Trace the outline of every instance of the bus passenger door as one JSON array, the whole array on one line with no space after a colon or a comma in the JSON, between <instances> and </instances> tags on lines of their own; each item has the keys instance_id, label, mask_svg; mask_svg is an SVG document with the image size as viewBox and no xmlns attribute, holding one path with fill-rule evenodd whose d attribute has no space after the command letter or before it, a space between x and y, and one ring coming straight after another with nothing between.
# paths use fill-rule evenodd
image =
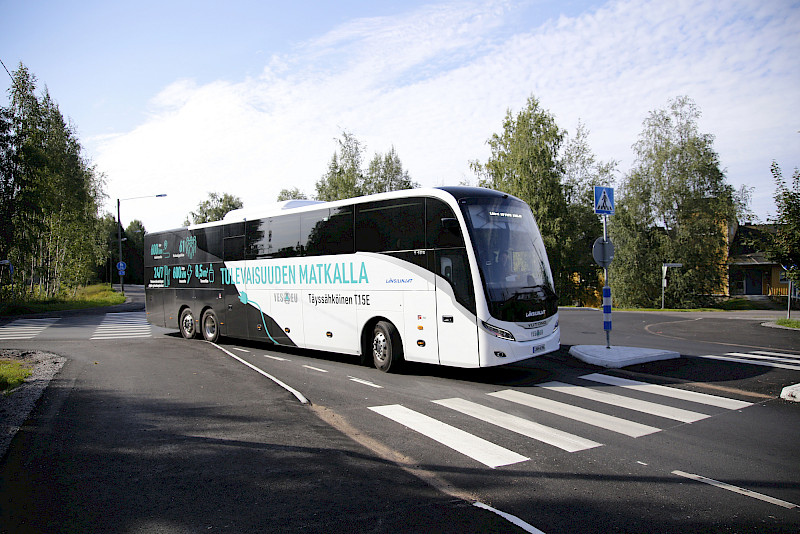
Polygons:
<instances>
[{"instance_id":1,"label":"bus passenger door","mask_svg":"<svg viewBox=\"0 0 800 534\"><path fill-rule=\"evenodd\" d=\"M479 367L477 327L475 315L463 304L473 301L472 286L469 276L468 260L464 249L445 249L436 251L436 319L438 334L439 360L441 364L464 367Z\"/></svg>"}]
</instances>

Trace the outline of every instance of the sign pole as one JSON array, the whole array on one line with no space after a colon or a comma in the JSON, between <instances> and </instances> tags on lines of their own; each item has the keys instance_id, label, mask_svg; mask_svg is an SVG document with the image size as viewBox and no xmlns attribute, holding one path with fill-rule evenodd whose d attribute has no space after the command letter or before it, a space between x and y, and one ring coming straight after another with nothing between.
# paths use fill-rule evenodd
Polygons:
<instances>
[{"instance_id":1,"label":"sign pole","mask_svg":"<svg viewBox=\"0 0 800 534\"><path fill-rule=\"evenodd\" d=\"M613 215L615 210L614 203L614 190L610 187L594 186L594 213L603 215L603 237L596 240L592 250L595 261L604 268L604 285L602 294L603 316L603 323L606 336L606 348L610 350L610 333L612 329L612 303L609 267L614 255L614 248L608 236L608 215Z\"/></svg>"},{"instance_id":2,"label":"sign pole","mask_svg":"<svg viewBox=\"0 0 800 534\"><path fill-rule=\"evenodd\" d=\"M606 336L606 348L610 350L610 333L612 329L612 302L609 275L609 269L607 264L604 268L603 306L604 324L604 328ZM608 243L607 220L607 215L604 213L603 219L604 242Z\"/></svg>"}]
</instances>

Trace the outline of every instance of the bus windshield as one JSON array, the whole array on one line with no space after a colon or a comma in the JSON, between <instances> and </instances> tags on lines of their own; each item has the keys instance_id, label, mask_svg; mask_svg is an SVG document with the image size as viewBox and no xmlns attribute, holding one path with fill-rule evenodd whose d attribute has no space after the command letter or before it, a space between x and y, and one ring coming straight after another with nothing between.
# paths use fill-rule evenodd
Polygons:
<instances>
[{"instance_id":1,"label":"bus windshield","mask_svg":"<svg viewBox=\"0 0 800 534\"><path fill-rule=\"evenodd\" d=\"M557 299L547 256L540 232L528 205L516 198L463 198L462 206L474 245L482 276L491 315L500 320L519 322L537 321L553 315L557 312Z\"/></svg>"}]
</instances>

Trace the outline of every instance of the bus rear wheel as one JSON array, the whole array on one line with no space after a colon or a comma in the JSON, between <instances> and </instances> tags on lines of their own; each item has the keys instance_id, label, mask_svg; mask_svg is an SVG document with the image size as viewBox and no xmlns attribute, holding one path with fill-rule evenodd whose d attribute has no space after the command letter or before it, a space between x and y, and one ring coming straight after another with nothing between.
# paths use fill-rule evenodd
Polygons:
<instances>
[{"instance_id":1,"label":"bus rear wheel","mask_svg":"<svg viewBox=\"0 0 800 534\"><path fill-rule=\"evenodd\" d=\"M393 324L383 321L379 321L375 326L373 331L372 346L372 351L374 363L376 368L384 372L390 372L397 371L402 365L403 361L402 346L399 334Z\"/></svg>"},{"instance_id":2,"label":"bus rear wheel","mask_svg":"<svg viewBox=\"0 0 800 534\"><path fill-rule=\"evenodd\" d=\"M213 310L208 310L203 313L201 324L202 325L201 330L203 337L206 341L214 343L220 338L219 329L219 324L216 316Z\"/></svg>"},{"instance_id":3,"label":"bus rear wheel","mask_svg":"<svg viewBox=\"0 0 800 534\"><path fill-rule=\"evenodd\" d=\"M185 308L181 313L179 321L179 326L181 334L185 339L193 339L197 333L195 320L190 308Z\"/></svg>"}]
</instances>

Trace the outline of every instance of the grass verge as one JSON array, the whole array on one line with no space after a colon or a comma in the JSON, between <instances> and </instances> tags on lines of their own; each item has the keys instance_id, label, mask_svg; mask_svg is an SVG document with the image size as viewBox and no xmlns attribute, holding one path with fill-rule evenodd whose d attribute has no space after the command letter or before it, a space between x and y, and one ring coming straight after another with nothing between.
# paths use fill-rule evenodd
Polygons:
<instances>
[{"instance_id":1,"label":"grass verge","mask_svg":"<svg viewBox=\"0 0 800 534\"><path fill-rule=\"evenodd\" d=\"M0 303L0 315L17 315L88 308L108 306L125 303L125 296L115 291L107 284L97 284L79 288L75 290L66 290L60 297L49 299L31 299L22 301L16 300Z\"/></svg>"},{"instance_id":2,"label":"grass verge","mask_svg":"<svg viewBox=\"0 0 800 534\"><path fill-rule=\"evenodd\" d=\"M23 363L13 360L2 359L0 362L0 392L4 394L9 391L19 386L32 372L30 368Z\"/></svg>"},{"instance_id":3,"label":"grass verge","mask_svg":"<svg viewBox=\"0 0 800 534\"><path fill-rule=\"evenodd\" d=\"M780 326L782 326L796 329L800 329L800 320L790 319L780 319L775 322Z\"/></svg>"}]
</instances>

